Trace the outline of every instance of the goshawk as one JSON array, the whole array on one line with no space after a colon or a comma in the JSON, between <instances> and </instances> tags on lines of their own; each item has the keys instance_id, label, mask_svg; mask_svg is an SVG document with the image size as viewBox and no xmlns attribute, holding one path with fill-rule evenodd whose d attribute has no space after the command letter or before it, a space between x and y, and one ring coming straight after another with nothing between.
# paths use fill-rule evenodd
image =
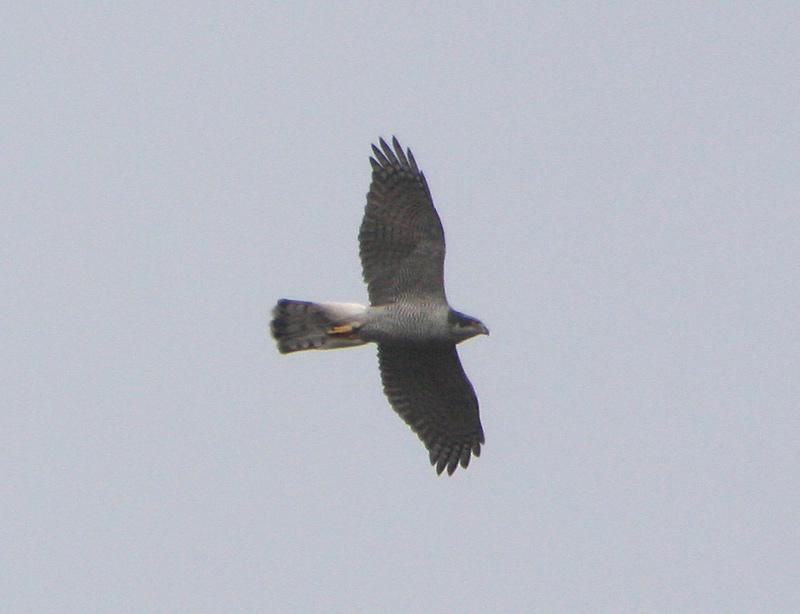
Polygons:
<instances>
[{"instance_id":1,"label":"goshawk","mask_svg":"<svg viewBox=\"0 0 800 614\"><path fill-rule=\"evenodd\" d=\"M385 394L392 406L424 443L439 475L445 469L451 475L459 464L466 469L472 455L479 456L484 437L480 421L478 400L459 360L456 344L479 334L488 334L488 329L478 320L453 310L447 303L444 286L444 232L426 181L410 150L404 151L395 137L392 148L381 138L380 147L372 146L372 180L359 236L360 250L364 278L368 286L370 306L350 303L318 303L281 299L274 308L271 331L281 353L313 349L332 349L377 342L379 365Z\"/></svg>"}]
</instances>

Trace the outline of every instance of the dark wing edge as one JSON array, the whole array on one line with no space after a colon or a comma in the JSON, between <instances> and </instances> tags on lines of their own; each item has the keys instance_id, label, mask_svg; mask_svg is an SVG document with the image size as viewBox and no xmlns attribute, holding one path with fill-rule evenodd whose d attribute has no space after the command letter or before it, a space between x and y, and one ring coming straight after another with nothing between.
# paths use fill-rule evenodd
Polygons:
<instances>
[{"instance_id":1,"label":"dark wing edge","mask_svg":"<svg viewBox=\"0 0 800 614\"><path fill-rule=\"evenodd\" d=\"M485 440L479 416L479 404L473 388L463 369L455 345L427 348L378 344L379 362L384 391L393 408L419 437L429 451L430 461L435 467L438 475L445 470L452 476L458 465L467 469L472 455L478 457Z\"/></svg>"},{"instance_id":2,"label":"dark wing edge","mask_svg":"<svg viewBox=\"0 0 800 614\"><path fill-rule=\"evenodd\" d=\"M372 179L359 235L360 253L364 277L372 304L387 304L404 295L422 296L446 301L444 294L444 234L441 222L434 206L428 185L410 150L404 151L395 136L391 147L383 138L379 140L380 147L372 145L373 155L370 159L372 170Z\"/></svg>"}]
</instances>

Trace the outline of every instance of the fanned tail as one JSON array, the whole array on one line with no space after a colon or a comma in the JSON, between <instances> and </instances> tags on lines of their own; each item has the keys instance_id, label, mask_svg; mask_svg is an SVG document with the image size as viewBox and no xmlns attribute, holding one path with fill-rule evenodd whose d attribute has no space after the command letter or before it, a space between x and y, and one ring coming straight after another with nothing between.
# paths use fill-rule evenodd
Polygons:
<instances>
[{"instance_id":1,"label":"fanned tail","mask_svg":"<svg viewBox=\"0 0 800 614\"><path fill-rule=\"evenodd\" d=\"M280 299L273 310L273 319L271 323L271 334L277 342L279 351L283 354L298 351L314 349L332 349L366 344L358 335L366 306L349 303L317 303L285 299Z\"/></svg>"}]
</instances>

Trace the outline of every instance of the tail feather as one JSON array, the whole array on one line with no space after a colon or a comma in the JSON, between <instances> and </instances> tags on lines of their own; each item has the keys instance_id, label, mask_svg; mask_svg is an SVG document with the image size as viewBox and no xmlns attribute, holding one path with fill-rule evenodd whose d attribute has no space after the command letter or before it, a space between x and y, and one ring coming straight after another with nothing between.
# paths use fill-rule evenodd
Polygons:
<instances>
[{"instance_id":1,"label":"tail feather","mask_svg":"<svg viewBox=\"0 0 800 614\"><path fill-rule=\"evenodd\" d=\"M271 323L271 331L273 338L277 341L279 352L284 353L313 349L331 349L365 344L359 337L358 333L366 307L348 303L317 303L284 299L280 299L273 310L273 319Z\"/></svg>"}]
</instances>

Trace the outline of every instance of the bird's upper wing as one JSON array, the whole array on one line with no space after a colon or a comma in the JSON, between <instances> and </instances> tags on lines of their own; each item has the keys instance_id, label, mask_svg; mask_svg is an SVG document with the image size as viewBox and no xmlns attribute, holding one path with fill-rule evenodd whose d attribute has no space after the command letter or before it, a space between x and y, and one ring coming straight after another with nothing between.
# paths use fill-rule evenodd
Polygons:
<instances>
[{"instance_id":1,"label":"bird's upper wing","mask_svg":"<svg viewBox=\"0 0 800 614\"><path fill-rule=\"evenodd\" d=\"M446 302L444 286L444 262L445 246L443 229L423 173L419 170L410 149L405 153L396 138L393 138L393 149L381 138L380 149L373 144L374 157L370 158L373 171L364 216L359 233L360 253L365 281L368 285L370 301L373 305L387 304L401 298L418 298Z\"/></svg>"},{"instance_id":2,"label":"bird's upper wing","mask_svg":"<svg viewBox=\"0 0 800 614\"><path fill-rule=\"evenodd\" d=\"M448 474L453 474L459 463L466 469L472 455L479 456L484 437L479 417L478 400L460 362L455 345L436 345L427 347L378 344L378 354L384 391L394 409L418 435L429 451L431 464L435 465L439 475L446 467Z\"/></svg>"}]
</instances>

